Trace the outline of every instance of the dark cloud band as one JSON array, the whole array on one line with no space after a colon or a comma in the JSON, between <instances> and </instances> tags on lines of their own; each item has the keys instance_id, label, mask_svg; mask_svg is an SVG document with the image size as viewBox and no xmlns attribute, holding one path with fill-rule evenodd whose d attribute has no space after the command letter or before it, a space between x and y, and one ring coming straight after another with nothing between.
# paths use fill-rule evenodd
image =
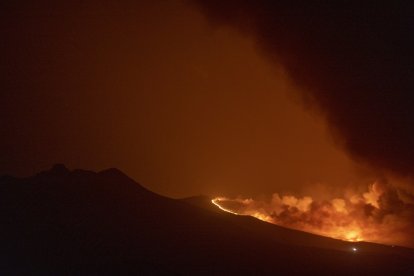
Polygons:
<instances>
[{"instance_id":1,"label":"dark cloud band","mask_svg":"<svg viewBox=\"0 0 414 276\"><path fill-rule=\"evenodd\" d=\"M414 40L413 36L414 20L412 13L414 6L407 1L395 1L384 4L369 4L358 1L276 1L226 1L194 0L203 12L216 24L228 24L255 38L261 50L272 60L282 65L291 76L302 88L304 102L318 108L323 113L343 147L357 160L364 161L377 168L389 170L407 176L413 176L414 154L414 98L413 94L414 82Z\"/></svg>"}]
</instances>

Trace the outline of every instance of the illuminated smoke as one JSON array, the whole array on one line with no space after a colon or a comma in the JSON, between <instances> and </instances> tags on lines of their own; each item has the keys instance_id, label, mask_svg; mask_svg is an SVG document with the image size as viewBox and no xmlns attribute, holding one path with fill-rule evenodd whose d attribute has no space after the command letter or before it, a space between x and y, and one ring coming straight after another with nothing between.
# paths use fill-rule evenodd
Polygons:
<instances>
[{"instance_id":1,"label":"illuminated smoke","mask_svg":"<svg viewBox=\"0 0 414 276\"><path fill-rule=\"evenodd\" d=\"M412 121L414 117L414 103L412 93L414 86L414 51L414 40L410 39L414 22L412 12L414 5L413 1L386 1L362 4L361 1L318 1L317 5L313 1L263 0L246 0L228 1L206 0L191 0L215 26L230 26L255 41L257 48L266 59L283 68L293 83L299 87L297 91L306 106L324 116L337 143L355 160L371 166L382 172L392 172L403 177L409 176L414 178L414 125Z\"/></svg>"},{"instance_id":2,"label":"illuminated smoke","mask_svg":"<svg viewBox=\"0 0 414 276\"><path fill-rule=\"evenodd\" d=\"M414 225L414 206L412 202L406 199L410 197L407 191L395 188L386 183L376 182L369 185L366 191L362 193L347 191L342 198L335 197L328 200L316 200L309 196L298 197L291 195L281 195L277 193L273 194L271 199L265 201L239 197L234 199L219 197L214 199L213 203L225 211L240 215L249 215L268 222L289 228L300 230L316 234L349 241L366 241L394 245L414 247L414 237L413 233Z\"/></svg>"},{"instance_id":3,"label":"illuminated smoke","mask_svg":"<svg viewBox=\"0 0 414 276\"><path fill-rule=\"evenodd\" d=\"M232 1L192 0L215 26L230 26L253 40L264 57L277 66L281 66L286 74L298 88L298 92L305 105L315 111L325 119L336 142L358 164L369 167L379 177L391 175L411 180L403 187L395 183L377 182L369 185L363 192L345 191L341 197L333 196L327 200L289 195L275 194L266 201L242 198L230 199L216 199L215 203L227 210L244 215L250 215L283 226L345 240L356 241L361 240L414 247L414 140L414 104L412 93L414 86L413 54L414 40L410 39L414 22L412 12L414 5L409 1L395 1L382 4L362 4L358 1L322 2L317 5L311 1L257 1L245 0Z\"/></svg>"}]
</instances>

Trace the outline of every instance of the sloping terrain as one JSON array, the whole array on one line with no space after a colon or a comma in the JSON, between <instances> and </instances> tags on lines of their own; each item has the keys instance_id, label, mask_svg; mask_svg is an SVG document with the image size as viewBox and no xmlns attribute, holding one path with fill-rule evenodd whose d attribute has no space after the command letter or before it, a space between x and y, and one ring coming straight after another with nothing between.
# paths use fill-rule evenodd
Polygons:
<instances>
[{"instance_id":1,"label":"sloping terrain","mask_svg":"<svg viewBox=\"0 0 414 276\"><path fill-rule=\"evenodd\" d=\"M246 274L334 274L345 275L374 273L396 275L411 274L414 270L414 250L364 243L352 244L283 228L262 222L250 217L237 216L218 211L209 205L209 199L205 197L180 200L169 199L150 192L116 169L109 169L98 173L80 170L69 171L63 165L56 165L51 170L23 179L6 176L0 177L0 207L1 229L0 274L8 274L128 274ZM358 246L358 252L350 251L351 246Z\"/></svg>"}]
</instances>

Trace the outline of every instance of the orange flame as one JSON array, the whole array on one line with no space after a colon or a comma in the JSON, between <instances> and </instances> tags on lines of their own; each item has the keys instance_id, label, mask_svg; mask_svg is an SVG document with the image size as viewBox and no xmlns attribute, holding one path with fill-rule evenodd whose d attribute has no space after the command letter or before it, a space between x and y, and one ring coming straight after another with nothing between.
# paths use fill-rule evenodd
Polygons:
<instances>
[{"instance_id":1,"label":"orange flame","mask_svg":"<svg viewBox=\"0 0 414 276\"><path fill-rule=\"evenodd\" d=\"M407 230L413 227L414 210L413 205L403 201L399 196L399 192L394 188L376 182L370 185L365 193L348 193L344 197L318 201L309 196L302 197L274 194L270 201L264 201L241 198L232 199L224 197L213 198L212 203L222 210L237 215L245 215L252 216L264 221L285 227L304 231L320 235L352 242L367 241L388 244L395 244L412 247L414 246L413 237Z\"/></svg>"},{"instance_id":2,"label":"orange flame","mask_svg":"<svg viewBox=\"0 0 414 276\"><path fill-rule=\"evenodd\" d=\"M226 212L232 213L233 214L238 215L238 213L234 212L229 209L223 207L219 204L220 200L226 200L226 199L222 197L217 197L219 198L216 198L210 201L220 209Z\"/></svg>"}]
</instances>

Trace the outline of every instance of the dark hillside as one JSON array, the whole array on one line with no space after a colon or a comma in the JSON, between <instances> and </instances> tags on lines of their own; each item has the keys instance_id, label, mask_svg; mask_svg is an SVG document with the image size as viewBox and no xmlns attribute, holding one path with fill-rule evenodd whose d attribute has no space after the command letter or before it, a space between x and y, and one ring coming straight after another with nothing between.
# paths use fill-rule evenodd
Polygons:
<instances>
[{"instance_id":1,"label":"dark hillside","mask_svg":"<svg viewBox=\"0 0 414 276\"><path fill-rule=\"evenodd\" d=\"M414 271L413 250L363 243L357 244L359 251L353 254L350 249L352 244L279 227L248 217L236 216L208 208L208 197L179 200L171 199L152 193L116 169L110 169L98 173L80 170L69 171L62 164L32 177L20 179L7 176L0 177L0 200L1 234L2 240L0 270L1 274L105 274L231 274L235 273L250 274L295 274L299 273L314 274L362 274L371 273L396 275L409 274Z\"/></svg>"}]
</instances>

